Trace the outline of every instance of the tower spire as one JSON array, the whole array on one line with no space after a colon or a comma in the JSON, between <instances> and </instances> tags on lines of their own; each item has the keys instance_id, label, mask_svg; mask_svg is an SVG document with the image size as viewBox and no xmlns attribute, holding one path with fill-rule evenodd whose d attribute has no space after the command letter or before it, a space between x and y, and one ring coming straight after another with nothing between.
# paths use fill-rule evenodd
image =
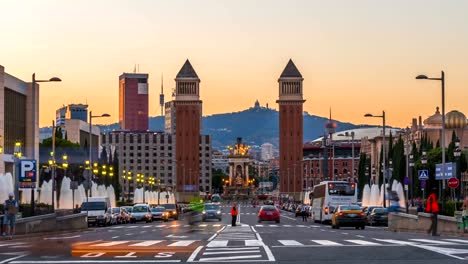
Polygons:
<instances>
[{"instance_id":1,"label":"tower spire","mask_svg":"<svg viewBox=\"0 0 468 264\"><path fill-rule=\"evenodd\" d=\"M164 102L164 98L163 83L163 73L161 73L161 86L160 101L161 112L161 116L163 116L164 112L163 114Z\"/></svg>"}]
</instances>

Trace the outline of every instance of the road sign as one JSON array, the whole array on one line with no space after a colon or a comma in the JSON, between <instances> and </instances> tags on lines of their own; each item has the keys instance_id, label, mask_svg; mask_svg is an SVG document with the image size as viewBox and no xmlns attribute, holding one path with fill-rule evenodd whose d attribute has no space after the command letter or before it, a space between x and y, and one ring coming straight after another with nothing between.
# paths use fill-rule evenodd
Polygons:
<instances>
[{"instance_id":1,"label":"road sign","mask_svg":"<svg viewBox=\"0 0 468 264\"><path fill-rule=\"evenodd\" d=\"M77 190L78 188L78 182L76 181L71 181L70 184L70 189L73 190Z\"/></svg>"},{"instance_id":2,"label":"road sign","mask_svg":"<svg viewBox=\"0 0 468 264\"><path fill-rule=\"evenodd\" d=\"M405 184L404 186L404 190L407 191L408 191L408 185Z\"/></svg>"},{"instance_id":3,"label":"road sign","mask_svg":"<svg viewBox=\"0 0 468 264\"><path fill-rule=\"evenodd\" d=\"M92 175L90 170L84 170L83 173L83 177L87 180L89 180L90 179Z\"/></svg>"},{"instance_id":4,"label":"road sign","mask_svg":"<svg viewBox=\"0 0 468 264\"><path fill-rule=\"evenodd\" d=\"M409 179L410 178L406 177L404 179L404 185L408 185L409 183Z\"/></svg>"},{"instance_id":5,"label":"road sign","mask_svg":"<svg viewBox=\"0 0 468 264\"><path fill-rule=\"evenodd\" d=\"M459 184L459 180L457 178L453 177L449 179L448 182L448 186L453 189L454 189L458 188Z\"/></svg>"},{"instance_id":6,"label":"road sign","mask_svg":"<svg viewBox=\"0 0 468 264\"><path fill-rule=\"evenodd\" d=\"M36 186L37 171L36 168L36 160L20 160L19 163L20 172L19 179L19 188L30 188L34 189Z\"/></svg>"},{"instance_id":7,"label":"road sign","mask_svg":"<svg viewBox=\"0 0 468 264\"><path fill-rule=\"evenodd\" d=\"M421 180L428 180L429 178L429 174L428 170L418 170L418 179Z\"/></svg>"},{"instance_id":8,"label":"road sign","mask_svg":"<svg viewBox=\"0 0 468 264\"><path fill-rule=\"evenodd\" d=\"M445 177L443 177L442 172L442 164L436 164L436 174L435 179L438 180L442 180L446 179L447 180L451 178L456 177L455 172L456 174L456 163L446 163L445 166Z\"/></svg>"},{"instance_id":9,"label":"road sign","mask_svg":"<svg viewBox=\"0 0 468 264\"><path fill-rule=\"evenodd\" d=\"M426 187L426 180L421 180L421 188L423 191Z\"/></svg>"}]
</instances>

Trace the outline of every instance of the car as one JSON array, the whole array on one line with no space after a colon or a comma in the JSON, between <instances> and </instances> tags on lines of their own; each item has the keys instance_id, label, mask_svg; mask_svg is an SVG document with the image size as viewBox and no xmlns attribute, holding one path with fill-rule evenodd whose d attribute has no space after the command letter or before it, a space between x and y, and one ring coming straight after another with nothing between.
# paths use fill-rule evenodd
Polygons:
<instances>
[{"instance_id":1,"label":"car","mask_svg":"<svg viewBox=\"0 0 468 264\"><path fill-rule=\"evenodd\" d=\"M134 223L141 221L151 222L152 221L152 217L150 209L151 208L147 205L149 204L135 204L132 209L131 218L131 222Z\"/></svg>"},{"instance_id":2,"label":"car","mask_svg":"<svg viewBox=\"0 0 468 264\"><path fill-rule=\"evenodd\" d=\"M280 223L280 212L275 206L269 205L265 205L260 208L258 215L258 222L260 223L263 221L275 221L276 223Z\"/></svg>"},{"instance_id":3,"label":"car","mask_svg":"<svg viewBox=\"0 0 468 264\"><path fill-rule=\"evenodd\" d=\"M333 229L338 229L341 227L354 227L357 229L362 228L360 229L365 229L366 222L366 218L365 214L359 206L355 205L340 205L335 208L332 215L331 224Z\"/></svg>"},{"instance_id":4,"label":"car","mask_svg":"<svg viewBox=\"0 0 468 264\"><path fill-rule=\"evenodd\" d=\"M168 213L167 217L170 218L174 220L178 220L178 216L177 205L175 204L162 204L161 206L165 208L167 215Z\"/></svg>"},{"instance_id":5,"label":"car","mask_svg":"<svg viewBox=\"0 0 468 264\"><path fill-rule=\"evenodd\" d=\"M111 209L112 215L112 219L111 224L119 224L123 223L124 219L123 220L122 209L119 207L115 207Z\"/></svg>"},{"instance_id":6,"label":"car","mask_svg":"<svg viewBox=\"0 0 468 264\"><path fill-rule=\"evenodd\" d=\"M152 218L152 220L159 220L168 221L168 217L165 208L161 206L156 206L158 207L153 207L149 210L151 210Z\"/></svg>"},{"instance_id":7,"label":"car","mask_svg":"<svg viewBox=\"0 0 468 264\"><path fill-rule=\"evenodd\" d=\"M205 205L204 203L204 208L202 212L202 220L205 221L209 219L215 219L221 222L222 218L220 205L216 203L206 203Z\"/></svg>"},{"instance_id":8,"label":"car","mask_svg":"<svg viewBox=\"0 0 468 264\"><path fill-rule=\"evenodd\" d=\"M377 225L388 225L388 210L385 208L374 208L371 213L367 216L367 222L370 226Z\"/></svg>"},{"instance_id":9,"label":"car","mask_svg":"<svg viewBox=\"0 0 468 264\"><path fill-rule=\"evenodd\" d=\"M89 197L82 202L81 208L81 212L87 213L87 218L88 226L94 225L99 226L99 225L106 226L112 224L112 216L110 199L107 197Z\"/></svg>"},{"instance_id":10,"label":"car","mask_svg":"<svg viewBox=\"0 0 468 264\"><path fill-rule=\"evenodd\" d=\"M362 211L363 211L366 217L367 219L371 213L373 209L378 208L384 208L381 206L371 206L367 207L364 207Z\"/></svg>"}]
</instances>

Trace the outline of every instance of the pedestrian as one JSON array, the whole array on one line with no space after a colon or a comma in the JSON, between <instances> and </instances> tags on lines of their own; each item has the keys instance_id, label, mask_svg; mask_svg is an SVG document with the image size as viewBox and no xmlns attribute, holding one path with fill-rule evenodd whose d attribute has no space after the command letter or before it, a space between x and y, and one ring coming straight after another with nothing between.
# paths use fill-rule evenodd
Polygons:
<instances>
[{"instance_id":1,"label":"pedestrian","mask_svg":"<svg viewBox=\"0 0 468 264\"><path fill-rule=\"evenodd\" d=\"M13 193L9 193L9 199L4 201L4 219L3 223L4 223L5 236L7 236L7 239L12 240L15 232L16 214L18 211L18 202L14 199L14 195Z\"/></svg>"},{"instance_id":2,"label":"pedestrian","mask_svg":"<svg viewBox=\"0 0 468 264\"><path fill-rule=\"evenodd\" d=\"M302 220L303 222L307 222L307 218L308 214L307 209L305 205L303 205L301 209Z\"/></svg>"},{"instance_id":3,"label":"pedestrian","mask_svg":"<svg viewBox=\"0 0 468 264\"><path fill-rule=\"evenodd\" d=\"M236 205L233 205L232 209L231 210L232 222L232 226L236 226L237 217L238 213L238 211L236 207Z\"/></svg>"},{"instance_id":4,"label":"pedestrian","mask_svg":"<svg viewBox=\"0 0 468 264\"><path fill-rule=\"evenodd\" d=\"M436 193L435 195L436 189L434 188L433 187L432 191L427 200L426 209L426 213L430 213L431 215L431 225L429 229L428 228L428 233L432 233L432 236L438 236L437 231L437 220L438 222L437 216L439 212L439 208L437 199L436 198Z\"/></svg>"}]
</instances>

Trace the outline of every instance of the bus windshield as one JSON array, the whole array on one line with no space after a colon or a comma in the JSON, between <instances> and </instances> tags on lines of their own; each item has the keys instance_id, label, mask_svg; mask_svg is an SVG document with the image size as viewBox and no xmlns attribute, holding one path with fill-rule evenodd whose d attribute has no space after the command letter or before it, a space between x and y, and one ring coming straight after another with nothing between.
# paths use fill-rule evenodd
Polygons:
<instances>
[{"instance_id":1,"label":"bus windshield","mask_svg":"<svg viewBox=\"0 0 468 264\"><path fill-rule=\"evenodd\" d=\"M329 183L328 187L328 191L329 195L346 196L354 196L355 192L355 185L350 183L338 183L334 182L336 183Z\"/></svg>"}]
</instances>

